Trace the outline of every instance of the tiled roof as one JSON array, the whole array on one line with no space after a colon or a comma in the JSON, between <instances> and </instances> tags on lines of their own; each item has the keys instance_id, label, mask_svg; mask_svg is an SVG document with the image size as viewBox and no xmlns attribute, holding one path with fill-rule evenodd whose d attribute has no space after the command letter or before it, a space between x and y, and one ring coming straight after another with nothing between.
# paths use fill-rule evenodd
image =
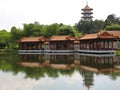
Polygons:
<instances>
[{"instance_id":1,"label":"tiled roof","mask_svg":"<svg viewBox=\"0 0 120 90\"><path fill-rule=\"evenodd\" d=\"M106 31L112 35L120 38L120 31Z\"/></svg>"},{"instance_id":2,"label":"tiled roof","mask_svg":"<svg viewBox=\"0 0 120 90\"><path fill-rule=\"evenodd\" d=\"M79 37L79 40L90 39L96 39L98 37L97 34L97 33L93 34L87 34L83 35L80 39Z\"/></svg>"},{"instance_id":3,"label":"tiled roof","mask_svg":"<svg viewBox=\"0 0 120 90\"><path fill-rule=\"evenodd\" d=\"M54 36L50 37L50 39L48 40L53 41L59 41L70 40L74 40L75 38L70 35L65 35L63 36Z\"/></svg>"},{"instance_id":4,"label":"tiled roof","mask_svg":"<svg viewBox=\"0 0 120 90\"><path fill-rule=\"evenodd\" d=\"M78 40L87 40L101 38L105 38L103 39L108 38L120 38L120 31L102 31L104 32L100 32L92 34L86 34L78 38Z\"/></svg>"},{"instance_id":5,"label":"tiled roof","mask_svg":"<svg viewBox=\"0 0 120 90\"><path fill-rule=\"evenodd\" d=\"M36 42L41 41L45 41L45 39L42 35L41 37L25 37L21 38L18 42Z\"/></svg>"},{"instance_id":6,"label":"tiled roof","mask_svg":"<svg viewBox=\"0 0 120 90\"><path fill-rule=\"evenodd\" d=\"M92 10L94 9L90 8L87 4L83 9L80 10Z\"/></svg>"}]
</instances>

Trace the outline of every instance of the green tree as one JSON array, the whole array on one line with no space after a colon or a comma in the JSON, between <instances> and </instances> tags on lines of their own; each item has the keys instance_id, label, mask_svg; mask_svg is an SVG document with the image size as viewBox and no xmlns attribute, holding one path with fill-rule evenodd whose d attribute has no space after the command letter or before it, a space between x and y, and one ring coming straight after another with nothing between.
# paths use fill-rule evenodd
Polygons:
<instances>
[{"instance_id":1,"label":"green tree","mask_svg":"<svg viewBox=\"0 0 120 90\"><path fill-rule=\"evenodd\" d=\"M59 24L55 23L53 24L52 24L48 26L47 26L45 34L46 37L49 37L53 35L58 35Z\"/></svg>"},{"instance_id":2,"label":"green tree","mask_svg":"<svg viewBox=\"0 0 120 90\"><path fill-rule=\"evenodd\" d=\"M93 27L93 21L82 21L82 20L78 22L79 23L75 25L78 31L84 34L85 33L92 33L94 25Z\"/></svg>"},{"instance_id":3,"label":"green tree","mask_svg":"<svg viewBox=\"0 0 120 90\"><path fill-rule=\"evenodd\" d=\"M34 24L34 27L32 29L32 35L35 36L39 36L43 35L44 31L43 33L44 30L42 29L43 27L43 25L41 25L37 22L34 22L33 26Z\"/></svg>"},{"instance_id":4,"label":"green tree","mask_svg":"<svg viewBox=\"0 0 120 90\"><path fill-rule=\"evenodd\" d=\"M17 29L14 25L11 29L10 33L12 34L12 40L17 40L21 38L22 36L23 38L23 31L21 29Z\"/></svg>"},{"instance_id":5,"label":"green tree","mask_svg":"<svg viewBox=\"0 0 120 90\"><path fill-rule=\"evenodd\" d=\"M35 23L24 24L23 27L23 32L24 36L28 37L33 36L40 36L45 34L46 30L46 26L45 25L41 25L37 22L33 22Z\"/></svg>"},{"instance_id":6,"label":"green tree","mask_svg":"<svg viewBox=\"0 0 120 90\"><path fill-rule=\"evenodd\" d=\"M97 32L100 30L104 29L104 24L105 24L103 20L97 20L93 21L93 28L92 33Z\"/></svg>"},{"instance_id":7,"label":"green tree","mask_svg":"<svg viewBox=\"0 0 120 90\"><path fill-rule=\"evenodd\" d=\"M71 35L75 36L75 33L78 33L76 32L75 31L75 28L68 25L63 25L59 28L58 35Z\"/></svg>"},{"instance_id":8,"label":"green tree","mask_svg":"<svg viewBox=\"0 0 120 90\"><path fill-rule=\"evenodd\" d=\"M7 49L8 47L9 49L9 45L11 41L11 33L6 31L7 30L1 30L0 33L0 43L5 45ZM4 46L4 48L5 48L5 47Z\"/></svg>"},{"instance_id":9,"label":"green tree","mask_svg":"<svg viewBox=\"0 0 120 90\"><path fill-rule=\"evenodd\" d=\"M104 28L107 30L120 30L120 25L118 24L112 24L107 26Z\"/></svg>"},{"instance_id":10,"label":"green tree","mask_svg":"<svg viewBox=\"0 0 120 90\"><path fill-rule=\"evenodd\" d=\"M111 14L109 15L108 15L107 19L105 21L105 26L104 27L108 26L112 24L120 24L120 18L118 16L117 18L115 14Z\"/></svg>"}]
</instances>

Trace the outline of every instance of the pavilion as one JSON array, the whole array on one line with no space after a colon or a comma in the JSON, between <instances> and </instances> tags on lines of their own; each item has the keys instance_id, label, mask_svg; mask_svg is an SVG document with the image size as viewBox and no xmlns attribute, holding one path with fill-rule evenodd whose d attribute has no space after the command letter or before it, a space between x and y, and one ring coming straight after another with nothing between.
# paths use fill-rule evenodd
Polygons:
<instances>
[{"instance_id":1,"label":"pavilion","mask_svg":"<svg viewBox=\"0 0 120 90\"><path fill-rule=\"evenodd\" d=\"M48 37L50 38L45 38L44 36L36 37L24 37L19 40L18 39L19 47L19 52L81 52L85 53L83 52L92 53L113 53L120 48L120 31L99 31L101 32L90 34L85 34L77 38L74 37L70 35L54 36Z\"/></svg>"}]
</instances>

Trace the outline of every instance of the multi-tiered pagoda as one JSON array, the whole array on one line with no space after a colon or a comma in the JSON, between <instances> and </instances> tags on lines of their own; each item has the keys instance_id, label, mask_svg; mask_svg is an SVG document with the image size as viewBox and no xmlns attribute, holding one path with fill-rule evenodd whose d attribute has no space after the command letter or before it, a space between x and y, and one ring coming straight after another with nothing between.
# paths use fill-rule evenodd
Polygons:
<instances>
[{"instance_id":1,"label":"multi-tiered pagoda","mask_svg":"<svg viewBox=\"0 0 120 90\"><path fill-rule=\"evenodd\" d=\"M81 8L82 12L81 14L84 16L82 16L82 20L87 21L91 21L93 17L92 14L94 13L92 12L93 8L90 8L87 3L86 5L82 10Z\"/></svg>"}]
</instances>

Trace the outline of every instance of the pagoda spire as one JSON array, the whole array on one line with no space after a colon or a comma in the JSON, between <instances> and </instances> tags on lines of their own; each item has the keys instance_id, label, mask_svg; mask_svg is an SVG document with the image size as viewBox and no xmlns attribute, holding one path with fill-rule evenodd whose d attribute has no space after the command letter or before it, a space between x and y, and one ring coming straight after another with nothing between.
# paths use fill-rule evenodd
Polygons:
<instances>
[{"instance_id":1,"label":"pagoda spire","mask_svg":"<svg viewBox=\"0 0 120 90\"><path fill-rule=\"evenodd\" d=\"M84 16L80 17L83 19L81 20L87 21L91 21L93 17L92 14L94 13L92 12L93 8L91 8L88 6L88 2L86 0L86 5L82 10L81 8L82 12L81 14Z\"/></svg>"},{"instance_id":2,"label":"pagoda spire","mask_svg":"<svg viewBox=\"0 0 120 90\"><path fill-rule=\"evenodd\" d=\"M88 1L86 1L86 6L88 6Z\"/></svg>"}]
</instances>

